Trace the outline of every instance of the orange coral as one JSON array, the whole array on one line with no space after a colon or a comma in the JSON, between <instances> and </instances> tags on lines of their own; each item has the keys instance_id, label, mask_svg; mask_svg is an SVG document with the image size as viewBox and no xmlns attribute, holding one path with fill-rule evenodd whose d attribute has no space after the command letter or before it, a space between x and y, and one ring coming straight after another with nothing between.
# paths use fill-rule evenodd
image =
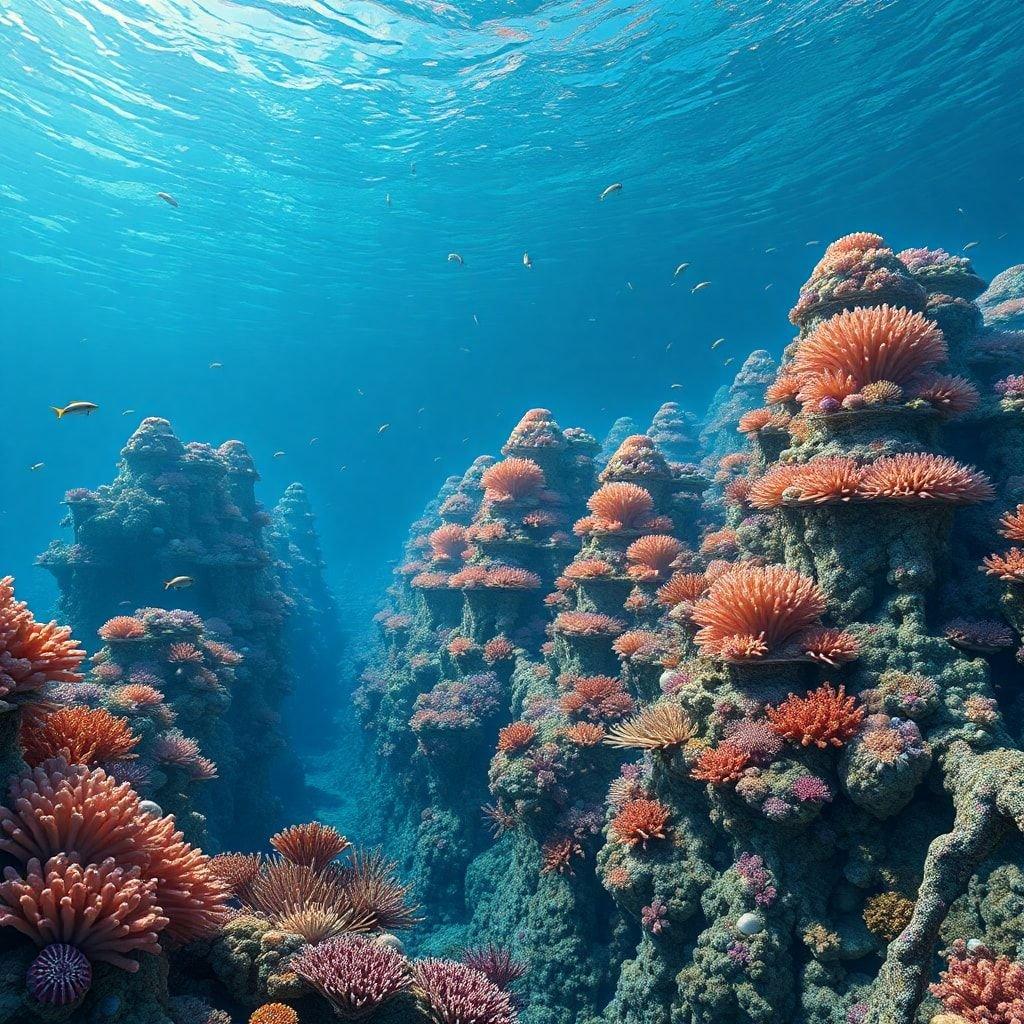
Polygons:
<instances>
[{"instance_id":1,"label":"orange coral","mask_svg":"<svg viewBox=\"0 0 1024 1024\"><path fill-rule=\"evenodd\" d=\"M523 721L517 721L500 729L497 745L499 751L505 753L513 753L523 750L532 743L536 735L536 729L533 724Z\"/></svg>"},{"instance_id":2,"label":"orange coral","mask_svg":"<svg viewBox=\"0 0 1024 1024\"><path fill-rule=\"evenodd\" d=\"M430 533L428 538L435 560L452 560L461 558L469 546L465 528L456 524L444 524Z\"/></svg>"},{"instance_id":3,"label":"orange coral","mask_svg":"<svg viewBox=\"0 0 1024 1024\"><path fill-rule=\"evenodd\" d=\"M789 414L773 410L769 408L759 408L744 413L739 419L737 428L739 432L750 435L765 431L780 431L785 430L791 420Z\"/></svg>"},{"instance_id":4,"label":"orange coral","mask_svg":"<svg viewBox=\"0 0 1024 1024\"><path fill-rule=\"evenodd\" d=\"M738 546L738 535L736 530L729 527L724 528L707 533L701 540L700 549L701 553L708 556L715 555L723 557L734 554Z\"/></svg>"},{"instance_id":5,"label":"orange coral","mask_svg":"<svg viewBox=\"0 0 1024 1024\"><path fill-rule=\"evenodd\" d=\"M850 501L857 495L861 479L861 468L851 459L840 457L820 457L800 466L796 481L790 486L796 486L799 491L798 499L799 503L818 504Z\"/></svg>"},{"instance_id":6,"label":"orange coral","mask_svg":"<svg viewBox=\"0 0 1024 1024\"><path fill-rule=\"evenodd\" d=\"M708 587L708 582L704 574L698 573L675 573L657 592L657 599L660 604L667 607L673 607L681 603L691 603L703 595Z\"/></svg>"},{"instance_id":7,"label":"orange coral","mask_svg":"<svg viewBox=\"0 0 1024 1024\"><path fill-rule=\"evenodd\" d=\"M320 871L351 845L348 839L332 827L316 821L289 827L270 838L270 845L290 863L308 866Z\"/></svg>"},{"instance_id":8,"label":"orange coral","mask_svg":"<svg viewBox=\"0 0 1024 1024\"><path fill-rule=\"evenodd\" d=\"M859 492L861 497L870 500L882 500L904 502L943 502L953 504L969 504L993 498L994 490L986 475L972 467L964 466L950 458L928 453L905 453L882 458L864 469Z\"/></svg>"},{"instance_id":9,"label":"orange coral","mask_svg":"<svg viewBox=\"0 0 1024 1024\"><path fill-rule=\"evenodd\" d=\"M976 407L980 399L979 391L971 382L961 376L950 376L936 375L928 378L914 389L915 396L928 402L947 416L957 416L965 414Z\"/></svg>"},{"instance_id":10,"label":"orange coral","mask_svg":"<svg viewBox=\"0 0 1024 1024\"><path fill-rule=\"evenodd\" d=\"M984 557L983 562L986 573L1007 582L1024 583L1024 549L1012 547L1004 555L994 554Z\"/></svg>"},{"instance_id":11,"label":"orange coral","mask_svg":"<svg viewBox=\"0 0 1024 1024\"><path fill-rule=\"evenodd\" d=\"M803 697L791 693L777 708L767 707L766 716L773 729L781 736L802 746L814 745L820 748L831 746L841 747L859 732L864 715L864 709L858 706L854 697L846 695L842 684L837 690L827 683Z\"/></svg>"},{"instance_id":12,"label":"orange coral","mask_svg":"<svg viewBox=\"0 0 1024 1024\"><path fill-rule=\"evenodd\" d=\"M70 763L93 766L103 762L122 760L135 756L132 752L139 742L125 719L114 716L104 709L93 709L86 707L60 708L42 717L23 723L20 736L25 762L34 767L50 758L62 756Z\"/></svg>"},{"instance_id":13,"label":"orange coral","mask_svg":"<svg viewBox=\"0 0 1024 1024\"><path fill-rule=\"evenodd\" d=\"M801 648L804 654L815 661L834 667L855 659L859 653L859 646L855 636L836 629L820 629L801 638Z\"/></svg>"},{"instance_id":14,"label":"orange coral","mask_svg":"<svg viewBox=\"0 0 1024 1024\"><path fill-rule=\"evenodd\" d=\"M768 387L765 393L765 401L771 404L780 404L794 401L800 388L800 378L784 369Z\"/></svg>"},{"instance_id":15,"label":"orange coral","mask_svg":"<svg viewBox=\"0 0 1024 1024\"><path fill-rule=\"evenodd\" d=\"M674 561L683 550L683 545L673 537L665 535L650 535L639 538L628 546L626 553L627 560L631 563L629 575L655 578L662 577L668 572Z\"/></svg>"},{"instance_id":16,"label":"orange coral","mask_svg":"<svg viewBox=\"0 0 1024 1024\"><path fill-rule=\"evenodd\" d=\"M738 780L750 763L750 755L735 744L725 742L716 747L703 751L691 773L693 779L719 785Z\"/></svg>"},{"instance_id":17,"label":"orange coral","mask_svg":"<svg viewBox=\"0 0 1024 1024\"><path fill-rule=\"evenodd\" d=\"M798 487L803 467L795 464L781 463L774 466L751 484L748 496L749 504L754 508L765 510L777 508L784 503L786 492Z\"/></svg>"},{"instance_id":18,"label":"orange coral","mask_svg":"<svg viewBox=\"0 0 1024 1024\"><path fill-rule=\"evenodd\" d=\"M704 652L726 658L736 653L734 646L737 639L751 638L762 642L768 654L779 653L783 646L813 625L825 610L825 598L814 582L791 569L781 566L740 566L722 575L713 583L705 596L695 603L691 615L694 622L701 627L694 639Z\"/></svg>"},{"instance_id":19,"label":"orange coral","mask_svg":"<svg viewBox=\"0 0 1024 1024\"><path fill-rule=\"evenodd\" d=\"M167 661L173 664L201 664L203 660L202 652L193 644L185 642L177 642L170 645L167 652Z\"/></svg>"},{"instance_id":20,"label":"orange coral","mask_svg":"<svg viewBox=\"0 0 1024 1024\"><path fill-rule=\"evenodd\" d=\"M263 858L259 854L225 853L213 857L210 863L210 872L227 888L231 895L248 902L252 885L260 874L263 864Z\"/></svg>"},{"instance_id":21,"label":"orange coral","mask_svg":"<svg viewBox=\"0 0 1024 1024\"><path fill-rule=\"evenodd\" d=\"M625 625L622 621L601 613L579 612L561 612L555 620L554 627L556 631L564 634L578 636L617 635L624 630Z\"/></svg>"},{"instance_id":22,"label":"orange coral","mask_svg":"<svg viewBox=\"0 0 1024 1024\"><path fill-rule=\"evenodd\" d=\"M120 701L140 707L152 707L164 703L164 695L154 687L147 684L130 684L119 687L114 693L115 697Z\"/></svg>"},{"instance_id":23,"label":"orange coral","mask_svg":"<svg viewBox=\"0 0 1024 1024\"><path fill-rule=\"evenodd\" d=\"M534 496L544 486L545 480L543 471L537 463L529 459L517 458L508 458L490 467L483 473L481 480L487 499L491 501L515 501Z\"/></svg>"},{"instance_id":24,"label":"orange coral","mask_svg":"<svg viewBox=\"0 0 1024 1024\"><path fill-rule=\"evenodd\" d=\"M563 571L563 576L569 580L601 578L612 574L613 568L609 563L601 559L580 559L568 565Z\"/></svg>"},{"instance_id":25,"label":"orange coral","mask_svg":"<svg viewBox=\"0 0 1024 1024\"><path fill-rule=\"evenodd\" d=\"M541 870L542 874L552 873L574 875L572 864L573 857L584 857L584 851L578 841L571 837L565 837L551 840L544 844L541 851L542 863Z\"/></svg>"},{"instance_id":26,"label":"orange coral","mask_svg":"<svg viewBox=\"0 0 1024 1024\"><path fill-rule=\"evenodd\" d=\"M1024 504L1018 504L1013 512L1008 511L1000 518L1000 534L1010 540L1020 542L1024 541Z\"/></svg>"},{"instance_id":27,"label":"orange coral","mask_svg":"<svg viewBox=\"0 0 1024 1024\"><path fill-rule=\"evenodd\" d=\"M620 748L633 748L643 750L671 750L688 742L692 735L692 726L679 704L661 703L642 710L639 714L611 728L606 741L609 746Z\"/></svg>"},{"instance_id":28,"label":"orange coral","mask_svg":"<svg viewBox=\"0 0 1024 1024\"><path fill-rule=\"evenodd\" d=\"M510 657L514 654L515 648L511 641L503 635L499 635L492 638L485 643L483 649L484 660L490 665Z\"/></svg>"},{"instance_id":29,"label":"orange coral","mask_svg":"<svg viewBox=\"0 0 1024 1024\"><path fill-rule=\"evenodd\" d=\"M456 657L462 657L470 653L475 649L475 645L470 639L463 637L454 637L449 642L446 649L451 656Z\"/></svg>"},{"instance_id":30,"label":"orange coral","mask_svg":"<svg viewBox=\"0 0 1024 1024\"><path fill-rule=\"evenodd\" d=\"M661 639L657 633L649 630L633 630L624 633L616 639L612 646L616 654L625 659L631 658L639 654L649 654L655 652Z\"/></svg>"},{"instance_id":31,"label":"orange coral","mask_svg":"<svg viewBox=\"0 0 1024 1024\"><path fill-rule=\"evenodd\" d=\"M605 529L612 531L639 527L649 516L653 508L653 501L648 491L635 484L624 482L616 482L603 485L591 497L588 502L588 508L604 525Z\"/></svg>"},{"instance_id":32,"label":"orange coral","mask_svg":"<svg viewBox=\"0 0 1024 1024\"><path fill-rule=\"evenodd\" d=\"M939 328L921 314L883 304L877 307L859 308L842 312L819 324L812 333L798 344L792 363L792 372L802 379L801 398L805 394L807 381L831 373L853 379L856 391L868 384L882 380L904 385L914 381L922 372L947 358L946 344Z\"/></svg>"},{"instance_id":33,"label":"orange coral","mask_svg":"<svg viewBox=\"0 0 1024 1024\"><path fill-rule=\"evenodd\" d=\"M609 827L610 834L621 844L632 847L639 845L646 848L648 842L654 839L662 839L666 838L670 810L657 800L641 798L627 801L612 820Z\"/></svg>"},{"instance_id":34,"label":"orange coral","mask_svg":"<svg viewBox=\"0 0 1024 1024\"><path fill-rule=\"evenodd\" d=\"M484 585L489 588L519 590L538 589L541 585L541 581L538 575L528 570L512 566L498 566L487 571Z\"/></svg>"},{"instance_id":35,"label":"orange coral","mask_svg":"<svg viewBox=\"0 0 1024 1024\"><path fill-rule=\"evenodd\" d=\"M282 1003L267 1003L259 1007L251 1014L248 1024L299 1024L299 1018L297 1012L292 1008Z\"/></svg>"},{"instance_id":36,"label":"orange coral","mask_svg":"<svg viewBox=\"0 0 1024 1024\"><path fill-rule=\"evenodd\" d=\"M12 577L0 578L0 699L39 691L46 683L69 682L80 682L82 677L78 670L85 656L85 651L72 639L70 627L62 627L53 622L43 624L36 622L26 604L15 600Z\"/></svg>"},{"instance_id":37,"label":"orange coral","mask_svg":"<svg viewBox=\"0 0 1024 1024\"><path fill-rule=\"evenodd\" d=\"M560 698L560 709L568 714L577 714L594 721L619 718L633 711L635 705L631 696L625 692L622 682L615 677L596 675L597 676L574 677L571 681L571 689Z\"/></svg>"},{"instance_id":38,"label":"orange coral","mask_svg":"<svg viewBox=\"0 0 1024 1024\"><path fill-rule=\"evenodd\" d=\"M600 725L585 722L581 722L567 728L564 732L565 737L576 746L585 747L591 747L600 744L605 738L605 729Z\"/></svg>"},{"instance_id":39,"label":"orange coral","mask_svg":"<svg viewBox=\"0 0 1024 1024\"><path fill-rule=\"evenodd\" d=\"M146 628L140 620L131 616L115 616L104 623L98 631L98 635L105 640L137 639L145 636Z\"/></svg>"},{"instance_id":40,"label":"orange coral","mask_svg":"<svg viewBox=\"0 0 1024 1024\"><path fill-rule=\"evenodd\" d=\"M57 942L71 943L92 961L107 962L128 971L138 971L139 963L128 956L135 952L160 953L159 933L168 923L156 901L154 880L141 878L138 868L127 869L117 866L112 859L85 867L63 853L48 860L44 865L34 858L28 862L24 878L9 869L0 885L0 927L12 927L41 947Z\"/></svg>"}]
</instances>

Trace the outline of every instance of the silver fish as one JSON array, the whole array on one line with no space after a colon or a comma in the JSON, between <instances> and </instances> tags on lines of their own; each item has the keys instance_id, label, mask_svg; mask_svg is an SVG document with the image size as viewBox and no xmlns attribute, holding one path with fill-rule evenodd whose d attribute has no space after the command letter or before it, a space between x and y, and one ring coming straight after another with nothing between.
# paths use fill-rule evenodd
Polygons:
<instances>
[{"instance_id":1,"label":"silver fish","mask_svg":"<svg viewBox=\"0 0 1024 1024\"><path fill-rule=\"evenodd\" d=\"M609 196L622 190L623 186L621 182L616 182L605 188L599 197L599 201L604 201Z\"/></svg>"},{"instance_id":2,"label":"silver fish","mask_svg":"<svg viewBox=\"0 0 1024 1024\"><path fill-rule=\"evenodd\" d=\"M180 207L178 202L171 194L164 192L156 193L157 197L161 199L169 205L175 208Z\"/></svg>"}]
</instances>

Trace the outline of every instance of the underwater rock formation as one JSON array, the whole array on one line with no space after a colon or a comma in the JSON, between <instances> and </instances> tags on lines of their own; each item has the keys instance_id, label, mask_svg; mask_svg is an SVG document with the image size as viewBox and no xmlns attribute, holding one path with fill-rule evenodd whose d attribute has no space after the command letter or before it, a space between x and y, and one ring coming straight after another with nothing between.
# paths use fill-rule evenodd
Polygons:
<instances>
[{"instance_id":1,"label":"underwater rock formation","mask_svg":"<svg viewBox=\"0 0 1024 1024\"><path fill-rule=\"evenodd\" d=\"M631 417L621 417L615 420L601 444L598 460L599 465L604 466L611 457L618 449L626 437L638 434L642 431Z\"/></svg>"},{"instance_id":2,"label":"underwater rock formation","mask_svg":"<svg viewBox=\"0 0 1024 1024\"><path fill-rule=\"evenodd\" d=\"M305 707L316 705L322 712L311 722L309 716L285 715L285 720L300 730L303 737L310 740L312 731L318 731L321 741L331 734L334 713L343 700L338 663L344 644L335 597L326 583L325 568L311 503L303 485L296 482L288 486L274 510L269 542L276 556L281 585L289 601L289 611L285 627L285 639L294 685L293 702Z\"/></svg>"},{"instance_id":3,"label":"underwater rock formation","mask_svg":"<svg viewBox=\"0 0 1024 1024\"><path fill-rule=\"evenodd\" d=\"M230 688L230 748L246 753L232 789L234 810L228 819L220 807L218 842L237 845L256 842L281 821L280 796L286 792L293 800L301 791L301 776L282 737L281 707L290 685L290 656L285 643L285 623L292 604L280 585L265 534L272 521L255 499L256 469L242 442L230 441L217 448L198 442L181 443L166 420L151 418L144 420L123 448L115 481L96 490L72 489L65 496L73 542L54 541L38 559L54 576L60 589L60 609L77 636L90 640L113 621L138 608L141 621L173 596L175 606L156 629L159 633L177 615L183 624L200 617L210 638L226 644L240 656ZM154 643L155 637L125 639L124 651ZM97 664L95 671L111 675L117 662L112 658L108 669ZM190 645L195 639L186 626L179 640ZM222 755L221 769L231 771Z\"/></svg>"},{"instance_id":4,"label":"underwater rock formation","mask_svg":"<svg viewBox=\"0 0 1024 1024\"><path fill-rule=\"evenodd\" d=\"M696 460L698 456L698 425L696 416L683 409L675 402L666 402L658 409L646 433L656 444L659 450L670 462L682 463Z\"/></svg>"},{"instance_id":5,"label":"underwater rock formation","mask_svg":"<svg viewBox=\"0 0 1024 1024\"><path fill-rule=\"evenodd\" d=\"M1000 328L1006 330L1024 330L1024 264L1019 264L1008 268L997 275L977 300L987 326Z\"/></svg>"}]
</instances>

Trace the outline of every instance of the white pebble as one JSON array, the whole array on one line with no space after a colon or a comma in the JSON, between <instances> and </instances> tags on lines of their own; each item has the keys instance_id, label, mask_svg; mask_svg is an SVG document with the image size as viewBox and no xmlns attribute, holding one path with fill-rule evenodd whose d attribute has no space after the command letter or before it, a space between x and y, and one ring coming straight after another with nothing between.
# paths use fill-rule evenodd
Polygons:
<instances>
[{"instance_id":1,"label":"white pebble","mask_svg":"<svg viewBox=\"0 0 1024 1024\"><path fill-rule=\"evenodd\" d=\"M763 919L757 913L747 912L740 916L736 923L736 930L741 934L747 936L757 935L763 931L765 926Z\"/></svg>"}]
</instances>

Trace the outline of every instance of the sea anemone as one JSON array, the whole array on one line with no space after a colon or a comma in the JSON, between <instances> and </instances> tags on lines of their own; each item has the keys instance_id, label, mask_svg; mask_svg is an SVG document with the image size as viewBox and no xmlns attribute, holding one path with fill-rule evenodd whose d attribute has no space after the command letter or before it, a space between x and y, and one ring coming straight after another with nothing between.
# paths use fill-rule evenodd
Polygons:
<instances>
[{"instance_id":1,"label":"sea anemone","mask_svg":"<svg viewBox=\"0 0 1024 1024\"><path fill-rule=\"evenodd\" d=\"M351 845L348 839L332 827L318 822L312 822L289 827L270 838L270 845L290 863L308 866L316 870L323 869Z\"/></svg>"},{"instance_id":2,"label":"sea anemone","mask_svg":"<svg viewBox=\"0 0 1024 1024\"><path fill-rule=\"evenodd\" d=\"M508 458L489 467L483 474L481 480L487 500L494 502L506 502L517 501L532 497L544 486L545 478L543 471L538 464L529 459L519 458Z\"/></svg>"},{"instance_id":3,"label":"sea anemone","mask_svg":"<svg viewBox=\"0 0 1024 1024\"><path fill-rule=\"evenodd\" d=\"M683 545L673 537L666 535L650 535L639 538L630 544L626 551L627 560L630 564L629 574L635 578L646 579L657 579L664 576L670 569L674 561L683 550Z\"/></svg>"},{"instance_id":4,"label":"sea anemone","mask_svg":"<svg viewBox=\"0 0 1024 1024\"><path fill-rule=\"evenodd\" d=\"M625 482L614 482L603 485L591 497L588 502L588 508L601 522L606 531L612 532L639 528L650 515L653 508L653 502L650 493L636 484Z\"/></svg>"},{"instance_id":5,"label":"sea anemone","mask_svg":"<svg viewBox=\"0 0 1024 1024\"><path fill-rule=\"evenodd\" d=\"M859 644L854 636L837 629L817 629L801 637L800 646L801 652L812 660L831 667L836 667L857 658L859 651Z\"/></svg>"},{"instance_id":6,"label":"sea anemone","mask_svg":"<svg viewBox=\"0 0 1024 1024\"><path fill-rule=\"evenodd\" d=\"M904 453L881 458L863 470L859 491L860 497L867 500L960 504L969 504L991 499L995 492L987 476L972 467L964 466L950 458L928 453Z\"/></svg>"},{"instance_id":7,"label":"sea anemone","mask_svg":"<svg viewBox=\"0 0 1024 1024\"><path fill-rule=\"evenodd\" d=\"M771 725L780 736L804 747L813 745L821 748L843 746L859 732L864 716L864 709L858 706L854 697L846 695L842 684L837 690L826 683L802 697L791 693L779 706L766 708L766 715Z\"/></svg>"},{"instance_id":8,"label":"sea anemone","mask_svg":"<svg viewBox=\"0 0 1024 1024\"><path fill-rule=\"evenodd\" d=\"M512 566L498 566L488 570L484 584L487 588L515 590L527 590L538 589L541 585L541 581L538 575L528 570Z\"/></svg>"},{"instance_id":9,"label":"sea anemone","mask_svg":"<svg viewBox=\"0 0 1024 1024\"><path fill-rule=\"evenodd\" d=\"M788 642L793 641L815 624L825 609L824 595L813 581L784 566L741 566L717 578L706 595L694 604L691 617L701 627L694 639L704 652L730 660L743 660L781 653Z\"/></svg>"},{"instance_id":10,"label":"sea anemone","mask_svg":"<svg viewBox=\"0 0 1024 1024\"><path fill-rule=\"evenodd\" d=\"M428 538L435 560L456 560L461 558L469 547L469 541L467 537L465 528L456 524L445 524L433 531Z\"/></svg>"},{"instance_id":11,"label":"sea anemone","mask_svg":"<svg viewBox=\"0 0 1024 1024\"><path fill-rule=\"evenodd\" d=\"M922 399L941 411L945 415L951 417L963 415L975 408L980 400L979 392L971 382L961 376L951 376L933 375L914 388L915 397Z\"/></svg>"},{"instance_id":12,"label":"sea anemone","mask_svg":"<svg viewBox=\"0 0 1024 1024\"><path fill-rule=\"evenodd\" d=\"M580 722L566 728L563 734L573 745L584 748L598 746L605 738L605 731L602 725L585 722Z\"/></svg>"},{"instance_id":13,"label":"sea anemone","mask_svg":"<svg viewBox=\"0 0 1024 1024\"><path fill-rule=\"evenodd\" d=\"M663 606L672 608L680 604L691 604L702 596L707 590L709 582L704 574L698 573L675 573L657 592L657 601Z\"/></svg>"},{"instance_id":14,"label":"sea anemone","mask_svg":"<svg viewBox=\"0 0 1024 1024\"><path fill-rule=\"evenodd\" d=\"M599 613L570 611L560 613L555 619L554 628L557 633L574 636L616 636L625 630L625 622L611 616Z\"/></svg>"},{"instance_id":15,"label":"sea anemone","mask_svg":"<svg viewBox=\"0 0 1024 1024\"><path fill-rule=\"evenodd\" d=\"M566 566L562 573L562 577L569 580L605 578L612 575L614 570L611 564L602 559L582 558L575 561Z\"/></svg>"},{"instance_id":16,"label":"sea anemone","mask_svg":"<svg viewBox=\"0 0 1024 1024\"><path fill-rule=\"evenodd\" d=\"M521 751L532 743L536 735L536 727L530 723L523 721L516 721L502 728L499 732L497 747L499 751L507 754Z\"/></svg>"},{"instance_id":17,"label":"sea anemone","mask_svg":"<svg viewBox=\"0 0 1024 1024\"><path fill-rule=\"evenodd\" d=\"M131 616L117 616L108 620L99 628L98 633L101 639L108 641L117 640L137 639L146 636L146 626L138 619Z\"/></svg>"},{"instance_id":18,"label":"sea anemone","mask_svg":"<svg viewBox=\"0 0 1024 1024\"><path fill-rule=\"evenodd\" d=\"M620 635L613 643L612 647L615 653L622 659L628 659L638 656L656 654L662 638L658 633L650 630L631 630Z\"/></svg>"},{"instance_id":19,"label":"sea anemone","mask_svg":"<svg viewBox=\"0 0 1024 1024\"><path fill-rule=\"evenodd\" d=\"M674 703L659 703L644 709L638 714L612 727L605 741L609 746L645 750L671 750L687 743L692 736L692 725L679 705Z\"/></svg>"},{"instance_id":20,"label":"sea anemone","mask_svg":"<svg viewBox=\"0 0 1024 1024\"><path fill-rule=\"evenodd\" d=\"M490 944L486 946L466 950L461 958L465 965L483 974L492 984L504 990L526 974L526 965L516 960L508 950Z\"/></svg>"}]
</instances>

